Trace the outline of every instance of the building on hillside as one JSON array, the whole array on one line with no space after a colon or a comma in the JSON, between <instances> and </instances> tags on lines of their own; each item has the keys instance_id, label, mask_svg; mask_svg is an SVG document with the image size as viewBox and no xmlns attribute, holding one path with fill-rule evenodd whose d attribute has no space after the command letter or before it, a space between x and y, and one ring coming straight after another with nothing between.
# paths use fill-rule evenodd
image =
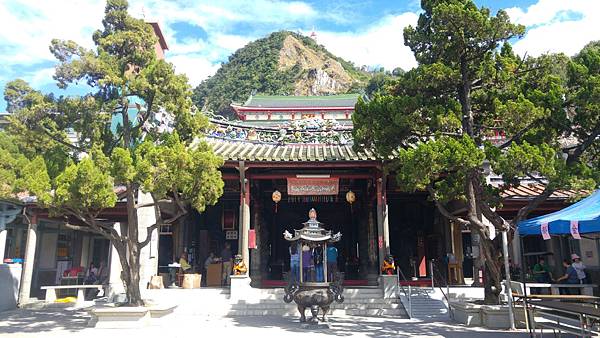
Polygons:
<instances>
[{"instance_id":1,"label":"building on hillside","mask_svg":"<svg viewBox=\"0 0 600 338\"><path fill-rule=\"evenodd\" d=\"M351 116L359 96L358 94L345 94L341 95L319 96L279 96L251 95L244 104L232 104L231 106L241 121L258 125L275 125L292 121L310 119L335 120L344 125L351 125Z\"/></svg>"}]
</instances>

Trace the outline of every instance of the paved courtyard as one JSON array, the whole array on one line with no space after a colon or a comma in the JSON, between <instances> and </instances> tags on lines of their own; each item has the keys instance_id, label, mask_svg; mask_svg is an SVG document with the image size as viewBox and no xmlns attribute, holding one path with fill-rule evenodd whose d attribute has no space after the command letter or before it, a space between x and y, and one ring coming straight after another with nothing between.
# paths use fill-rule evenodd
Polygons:
<instances>
[{"instance_id":1,"label":"paved courtyard","mask_svg":"<svg viewBox=\"0 0 600 338\"><path fill-rule=\"evenodd\" d=\"M237 317L233 318L204 316L185 317L177 316L156 326L140 329L95 329L87 326L89 317L84 310L46 309L44 310L17 310L0 313L0 336L21 337L83 337L87 338L98 337L167 337L171 338L210 337L223 334L223 338L232 336L245 337L306 337L310 331L310 337L455 337L459 338L478 337L528 337L524 332L493 331L466 327L450 322L421 322L412 320L388 318L354 317L331 317L329 329L306 330L293 317Z\"/></svg>"}]
</instances>

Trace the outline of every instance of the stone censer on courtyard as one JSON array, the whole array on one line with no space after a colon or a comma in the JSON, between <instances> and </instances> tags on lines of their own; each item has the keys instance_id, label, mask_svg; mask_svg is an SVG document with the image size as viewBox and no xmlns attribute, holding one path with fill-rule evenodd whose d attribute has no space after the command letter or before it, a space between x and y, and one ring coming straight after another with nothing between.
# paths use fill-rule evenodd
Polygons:
<instances>
[{"instance_id":1,"label":"stone censer on courtyard","mask_svg":"<svg viewBox=\"0 0 600 338\"><path fill-rule=\"evenodd\" d=\"M303 223L303 229L294 230L294 236L286 230L283 237L291 243L290 248L290 254L299 256L299 263L297 269L292 269L288 275L288 284L285 290L284 302L289 303L293 301L297 304L301 322L306 322L305 311L310 308L312 316L308 321L312 323L318 323L319 309L322 314L321 321L325 322L327 314L333 301L340 303L344 302L343 289L343 274L336 271L328 271L327 256L328 244L341 240L341 232L332 235L332 232L323 228L323 224L317 220L317 211L313 207L309 212L309 220ZM307 259L313 260L308 265Z\"/></svg>"}]
</instances>

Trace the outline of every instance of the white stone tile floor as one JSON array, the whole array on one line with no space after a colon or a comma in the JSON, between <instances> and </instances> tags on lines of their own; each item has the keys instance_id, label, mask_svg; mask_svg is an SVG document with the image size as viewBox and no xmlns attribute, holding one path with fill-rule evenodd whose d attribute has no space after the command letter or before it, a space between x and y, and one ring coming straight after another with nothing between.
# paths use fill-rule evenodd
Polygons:
<instances>
[{"instance_id":1,"label":"white stone tile floor","mask_svg":"<svg viewBox=\"0 0 600 338\"><path fill-rule=\"evenodd\" d=\"M459 338L482 337L488 338L497 337L506 337L515 338L529 336L523 331L506 331L467 327L451 322L424 322L406 319L346 316L333 316L329 321L329 328L307 329L294 317L268 316L246 317L196 316L173 315L170 319L165 318L157 325L136 329L96 329L88 326L89 317L87 312L80 310L58 309L26 310L21 309L13 311L0 312L0 337L23 337L40 338L51 337L82 338L155 337L168 338L213 337L257 337L261 338L274 337L309 337L313 338L330 337L390 337L454 337Z\"/></svg>"}]
</instances>

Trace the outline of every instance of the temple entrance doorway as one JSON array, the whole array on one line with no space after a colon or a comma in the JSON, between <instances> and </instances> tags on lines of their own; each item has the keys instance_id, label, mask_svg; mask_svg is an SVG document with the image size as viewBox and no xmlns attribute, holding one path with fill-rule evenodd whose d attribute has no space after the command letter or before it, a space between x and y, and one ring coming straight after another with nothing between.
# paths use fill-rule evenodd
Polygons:
<instances>
[{"instance_id":1,"label":"temple entrance doorway","mask_svg":"<svg viewBox=\"0 0 600 338\"><path fill-rule=\"evenodd\" d=\"M440 231L435 227L435 206L427 200L427 194L388 194L390 245L390 252L394 256L396 263L407 280L426 277L430 275L428 262L432 259L439 259L443 244Z\"/></svg>"},{"instance_id":2,"label":"temple entrance doorway","mask_svg":"<svg viewBox=\"0 0 600 338\"><path fill-rule=\"evenodd\" d=\"M282 283L286 272L290 271L290 262L289 243L283 237L284 230L294 234L294 229L302 229L302 223L307 221L309 209L314 208L318 215L318 220L324 224L324 228L334 233L342 232L342 239L334 245L338 252L338 269L345 273L345 280L355 280L366 279L366 268L369 242L367 238L369 223L369 211L374 212L374 208L367 194L367 180L351 180L340 179L340 188L338 194L326 196L289 196L285 189L285 181L261 181L259 185L262 197L260 210L252 210L260 213L260 218L265 226L260 229L261 242L264 254L261 260L263 280L263 286L277 286ZM273 203L272 194L276 190L283 194L280 203ZM355 195L356 201L350 205L346 198L346 194L350 189Z\"/></svg>"}]
</instances>

